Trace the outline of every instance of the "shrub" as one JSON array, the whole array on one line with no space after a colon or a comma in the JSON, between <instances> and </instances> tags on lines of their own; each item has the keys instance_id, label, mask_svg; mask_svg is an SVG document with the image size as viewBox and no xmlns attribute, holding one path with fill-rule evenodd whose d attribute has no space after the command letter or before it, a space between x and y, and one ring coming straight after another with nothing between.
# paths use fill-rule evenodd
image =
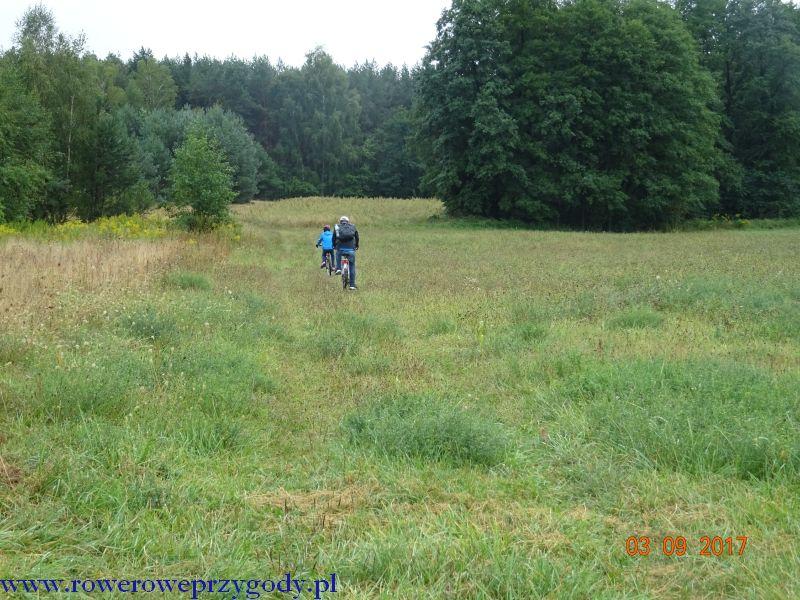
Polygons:
<instances>
[{"instance_id":1,"label":"shrub","mask_svg":"<svg viewBox=\"0 0 800 600\"><path fill-rule=\"evenodd\" d=\"M119 215L111 217L102 217L89 225L90 229L94 229L98 232L113 238L123 239L160 238L166 235L169 222L167 218L154 212L146 215L137 214L131 215Z\"/></svg>"},{"instance_id":2,"label":"shrub","mask_svg":"<svg viewBox=\"0 0 800 600\"><path fill-rule=\"evenodd\" d=\"M58 239L67 240L77 239L87 232L89 228L88 222L87 223L75 218L71 218L54 226L51 231L48 227L45 231L45 235L52 235Z\"/></svg>"},{"instance_id":3,"label":"shrub","mask_svg":"<svg viewBox=\"0 0 800 600\"><path fill-rule=\"evenodd\" d=\"M0 223L0 237L13 235L19 233L16 228L8 224Z\"/></svg>"},{"instance_id":4,"label":"shrub","mask_svg":"<svg viewBox=\"0 0 800 600\"><path fill-rule=\"evenodd\" d=\"M371 446L390 455L413 457L450 462L456 464L496 465L502 462L509 450L510 440L504 428L486 417L464 409L456 403L431 396L400 395L371 402L363 408L349 415L342 424L354 443Z\"/></svg>"},{"instance_id":5,"label":"shrub","mask_svg":"<svg viewBox=\"0 0 800 600\"><path fill-rule=\"evenodd\" d=\"M217 145L203 133L197 130L192 130L184 143L176 152L171 172L172 192L172 201L179 207L191 206L192 211L188 218L189 228L195 230L207 230L212 229L229 220L228 207L235 197L231 176L232 172Z\"/></svg>"}]
</instances>

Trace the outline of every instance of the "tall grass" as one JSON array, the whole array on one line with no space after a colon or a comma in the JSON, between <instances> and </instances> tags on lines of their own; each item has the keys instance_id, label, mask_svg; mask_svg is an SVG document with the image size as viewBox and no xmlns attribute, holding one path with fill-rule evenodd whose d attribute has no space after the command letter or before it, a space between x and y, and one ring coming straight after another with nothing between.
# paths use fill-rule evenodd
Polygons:
<instances>
[{"instance_id":1,"label":"tall grass","mask_svg":"<svg viewBox=\"0 0 800 600\"><path fill-rule=\"evenodd\" d=\"M207 277L201 274L184 271L177 271L168 273L164 281L169 285L182 289L192 289L206 291L211 290L211 284Z\"/></svg>"},{"instance_id":2,"label":"tall grass","mask_svg":"<svg viewBox=\"0 0 800 600\"><path fill-rule=\"evenodd\" d=\"M645 457L653 463L700 475L710 472L719 472L745 478L796 477L800 472L800 438L797 434L800 421L800 381L795 377L775 377L758 369L735 364L695 363L676 363L637 360L618 364L593 364L562 385L557 393L566 401L579 403L586 414L590 429L585 434L630 455Z\"/></svg>"},{"instance_id":3,"label":"tall grass","mask_svg":"<svg viewBox=\"0 0 800 600\"><path fill-rule=\"evenodd\" d=\"M493 466L501 463L509 451L510 442L507 432L487 414L481 415L461 407L452 401L431 396L414 396L403 395L373 400L370 404L351 414L345 419L343 426L354 442L371 446L392 455L448 461L458 464L473 464L485 466Z\"/></svg>"}]
</instances>

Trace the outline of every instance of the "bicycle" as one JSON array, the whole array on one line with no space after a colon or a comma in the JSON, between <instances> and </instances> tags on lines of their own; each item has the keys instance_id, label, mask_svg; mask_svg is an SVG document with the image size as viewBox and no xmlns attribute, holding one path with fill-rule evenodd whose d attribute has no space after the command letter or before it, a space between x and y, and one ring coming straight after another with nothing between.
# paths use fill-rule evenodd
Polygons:
<instances>
[{"instance_id":1,"label":"bicycle","mask_svg":"<svg viewBox=\"0 0 800 600\"><path fill-rule=\"evenodd\" d=\"M350 272L349 274L350 267L350 263L349 256L343 255L341 258L341 268L342 282L342 286L344 290L348 289L349 284L349 280Z\"/></svg>"},{"instance_id":2,"label":"bicycle","mask_svg":"<svg viewBox=\"0 0 800 600\"><path fill-rule=\"evenodd\" d=\"M323 263L322 268L327 268L329 276L331 276L335 270L335 264L333 256L333 250L325 250L323 254ZM315 246L319 248L319 243Z\"/></svg>"}]
</instances>

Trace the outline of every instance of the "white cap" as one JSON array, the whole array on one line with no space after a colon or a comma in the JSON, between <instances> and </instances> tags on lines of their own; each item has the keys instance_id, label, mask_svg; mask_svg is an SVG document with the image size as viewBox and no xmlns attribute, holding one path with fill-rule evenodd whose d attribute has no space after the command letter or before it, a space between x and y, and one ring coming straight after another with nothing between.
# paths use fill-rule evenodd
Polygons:
<instances>
[{"instance_id":1,"label":"white cap","mask_svg":"<svg viewBox=\"0 0 800 600\"><path fill-rule=\"evenodd\" d=\"M339 220L341 222L349 222L349 218L346 216L341 216Z\"/></svg>"}]
</instances>

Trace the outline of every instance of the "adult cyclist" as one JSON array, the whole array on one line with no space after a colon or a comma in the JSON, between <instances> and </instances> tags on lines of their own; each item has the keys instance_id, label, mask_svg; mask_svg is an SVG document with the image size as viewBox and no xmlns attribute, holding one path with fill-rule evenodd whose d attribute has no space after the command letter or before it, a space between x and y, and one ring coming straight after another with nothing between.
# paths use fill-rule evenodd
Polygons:
<instances>
[{"instance_id":1,"label":"adult cyclist","mask_svg":"<svg viewBox=\"0 0 800 600\"><path fill-rule=\"evenodd\" d=\"M334 244L336 249L337 267L336 273L341 275L341 262L342 256L348 256L350 265L349 272L349 289L356 290L356 268L355 253L359 246L359 234L357 229L350 221L348 217L342 216L339 220L334 232Z\"/></svg>"}]
</instances>

